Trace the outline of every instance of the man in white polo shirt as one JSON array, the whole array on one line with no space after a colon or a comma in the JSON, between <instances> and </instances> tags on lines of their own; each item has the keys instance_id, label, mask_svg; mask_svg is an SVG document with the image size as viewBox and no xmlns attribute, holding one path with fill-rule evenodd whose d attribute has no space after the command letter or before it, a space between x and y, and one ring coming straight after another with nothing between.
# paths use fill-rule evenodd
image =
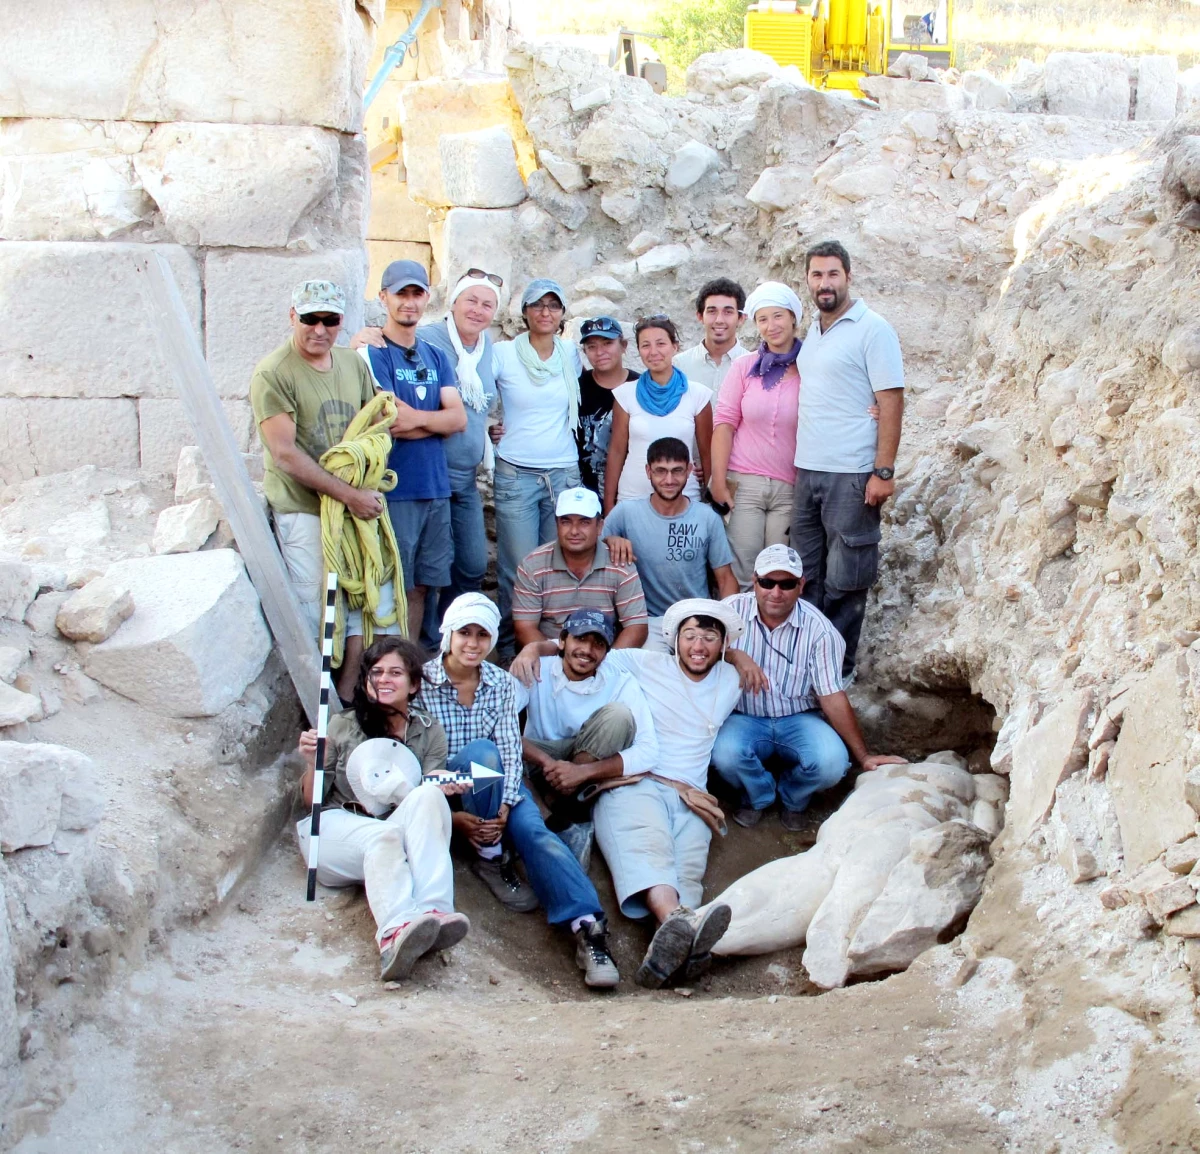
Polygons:
<instances>
[{"instance_id":1,"label":"man in white polo shirt","mask_svg":"<svg viewBox=\"0 0 1200 1154\"><path fill-rule=\"evenodd\" d=\"M688 379L704 386L715 398L733 361L750 353L738 344L737 332L744 315L746 295L741 285L731 279L722 277L707 282L700 288L696 301L697 318L705 330L702 342L675 355L672 362Z\"/></svg>"},{"instance_id":2,"label":"man in white polo shirt","mask_svg":"<svg viewBox=\"0 0 1200 1154\"><path fill-rule=\"evenodd\" d=\"M755 827L778 795L782 804L781 824L792 833L803 828L802 815L813 795L840 782L853 760L865 771L905 760L899 756L870 754L841 681L844 642L825 616L801 597L805 582L800 554L779 543L763 549L755 558L753 590L724 599L744 624L744 632L733 644L748 654L761 669L770 687L762 692L742 693L736 709L721 727L713 749L713 769L738 792L741 804L733 820L744 827Z\"/></svg>"},{"instance_id":3,"label":"man in white polo shirt","mask_svg":"<svg viewBox=\"0 0 1200 1154\"><path fill-rule=\"evenodd\" d=\"M796 363L802 383L799 407L791 545L800 553L807 578L804 598L823 612L846 642L842 676L852 674L869 589L877 578L881 506L894 492L893 476L902 423L904 378L900 344L892 327L862 301L850 298L850 257L841 243L827 240L806 253L806 281L819 315L806 334ZM866 412L871 405L878 405L878 419Z\"/></svg>"}]
</instances>

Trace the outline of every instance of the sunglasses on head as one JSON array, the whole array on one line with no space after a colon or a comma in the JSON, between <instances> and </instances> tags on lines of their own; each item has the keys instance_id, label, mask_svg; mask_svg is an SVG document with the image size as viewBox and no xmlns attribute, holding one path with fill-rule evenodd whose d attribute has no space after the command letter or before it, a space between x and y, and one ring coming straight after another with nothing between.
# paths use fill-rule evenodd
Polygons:
<instances>
[{"instance_id":1,"label":"sunglasses on head","mask_svg":"<svg viewBox=\"0 0 1200 1154\"><path fill-rule=\"evenodd\" d=\"M800 579L795 577L782 579L776 579L758 576L755 581L764 589L769 590L778 588L784 591L793 591L800 585Z\"/></svg>"},{"instance_id":2,"label":"sunglasses on head","mask_svg":"<svg viewBox=\"0 0 1200 1154\"><path fill-rule=\"evenodd\" d=\"M468 268L464 275L473 279L485 279L498 288L503 287L503 278L496 274L490 273L478 268Z\"/></svg>"},{"instance_id":3,"label":"sunglasses on head","mask_svg":"<svg viewBox=\"0 0 1200 1154\"><path fill-rule=\"evenodd\" d=\"M299 322L308 327L314 327L319 324L328 329L340 326L343 320L342 316L335 314L323 314L309 313L299 315Z\"/></svg>"}]
</instances>

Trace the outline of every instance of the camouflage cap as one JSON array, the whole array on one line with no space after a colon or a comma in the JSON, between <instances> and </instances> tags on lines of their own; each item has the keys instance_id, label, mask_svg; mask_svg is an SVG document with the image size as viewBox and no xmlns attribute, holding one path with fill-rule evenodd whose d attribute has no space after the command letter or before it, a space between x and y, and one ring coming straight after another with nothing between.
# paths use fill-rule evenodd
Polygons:
<instances>
[{"instance_id":1,"label":"camouflage cap","mask_svg":"<svg viewBox=\"0 0 1200 1154\"><path fill-rule=\"evenodd\" d=\"M309 280L301 283L293 289L291 307L299 314L308 314L316 312L333 312L343 316L345 312L345 294L339 286L327 280Z\"/></svg>"}]
</instances>

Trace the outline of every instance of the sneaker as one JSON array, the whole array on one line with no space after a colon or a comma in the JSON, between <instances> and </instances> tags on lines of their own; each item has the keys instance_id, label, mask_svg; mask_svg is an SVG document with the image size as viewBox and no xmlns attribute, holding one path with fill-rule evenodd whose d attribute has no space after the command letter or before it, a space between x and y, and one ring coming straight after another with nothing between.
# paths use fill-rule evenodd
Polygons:
<instances>
[{"instance_id":1,"label":"sneaker","mask_svg":"<svg viewBox=\"0 0 1200 1154\"><path fill-rule=\"evenodd\" d=\"M739 825L746 828L753 828L759 824L764 816L765 810L759 809L755 809L747 806L737 809L733 815L733 820Z\"/></svg>"},{"instance_id":2,"label":"sneaker","mask_svg":"<svg viewBox=\"0 0 1200 1154\"><path fill-rule=\"evenodd\" d=\"M488 859L478 858L471 865L472 872L483 881L504 907L514 912L530 912L537 909L539 903L536 895L530 886L521 880L515 869L515 864L510 854L506 851L501 857Z\"/></svg>"},{"instance_id":3,"label":"sneaker","mask_svg":"<svg viewBox=\"0 0 1200 1154\"><path fill-rule=\"evenodd\" d=\"M635 976L636 984L649 989L657 989L666 983L687 961L696 935L693 923L694 913L681 905L667 917L657 929Z\"/></svg>"},{"instance_id":4,"label":"sneaker","mask_svg":"<svg viewBox=\"0 0 1200 1154\"><path fill-rule=\"evenodd\" d=\"M569 824L558 833L559 838L565 843L577 860L584 873L588 872L594 837L594 826L591 821Z\"/></svg>"},{"instance_id":5,"label":"sneaker","mask_svg":"<svg viewBox=\"0 0 1200 1154\"><path fill-rule=\"evenodd\" d=\"M434 909L432 913L439 923L439 931L432 948L435 952L448 949L457 944L466 937L470 929L469 919L464 914L457 912L444 913Z\"/></svg>"},{"instance_id":6,"label":"sneaker","mask_svg":"<svg viewBox=\"0 0 1200 1154\"><path fill-rule=\"evenodd\" d=\"M695 923L695 936L684 969L684 980L693 981L707 972L711 965L712 957L711 951L727 930L731 920L731 908L723 903L715 903L706 909L702 915L693 915Z\"/></svg>"},{"instance_id":7,"label":"sneaker","mask_svg":"<svg viewBox=\"0 0 1200 1154\"><path fill-rule=\"evenodd\" d=\"M386 981L400 980L409 976L417 960L431 949L439 936L440 923L434 914L423 914L401 926L381 949L381 980Z\"/></svg>"},{"instance_id":8,"label":"sneaker","mask_svg":"<svg viewBox=\"0 0 1200 1154\"><path fill-rule=\"evenodd\" d=\"M585 985L594 988L613 988L619 984L619 973L608 947L608 932L606 920L601 918L594 922L583 925L575 934L577 942L576 963L585 972Z\"/></svg>"},{"instance_id":9,"label":"sneaker","mask_svg":"<svg viewBox=\"0 0 1200 1154\"><path fill-rule=\"evenodd\" d=\"M796 833L803 832L809 824L805 816L805 811L799 811L783 808L780 815L781 824L786 831Z\"/></svg>"}]
</instances>

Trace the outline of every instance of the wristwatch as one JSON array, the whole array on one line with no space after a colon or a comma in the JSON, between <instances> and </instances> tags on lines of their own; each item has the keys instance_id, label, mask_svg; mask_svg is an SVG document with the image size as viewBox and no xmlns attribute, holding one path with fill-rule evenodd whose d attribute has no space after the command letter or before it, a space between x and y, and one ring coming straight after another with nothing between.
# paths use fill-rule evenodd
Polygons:
<instances>
[{"instance_id":1,"label":"wristwatch","mask_svg":"<svg viewBox=\"0 0 1200 1154\"><path fill-rule=\"evenodd\" d=\"M889 467L877 467L872 470L873 475L884 481L889 481L893 479L894 475L894 469Z\"/></svg>"}]
</instances>

